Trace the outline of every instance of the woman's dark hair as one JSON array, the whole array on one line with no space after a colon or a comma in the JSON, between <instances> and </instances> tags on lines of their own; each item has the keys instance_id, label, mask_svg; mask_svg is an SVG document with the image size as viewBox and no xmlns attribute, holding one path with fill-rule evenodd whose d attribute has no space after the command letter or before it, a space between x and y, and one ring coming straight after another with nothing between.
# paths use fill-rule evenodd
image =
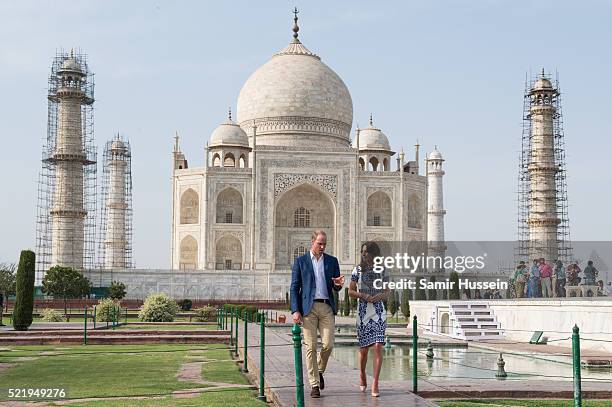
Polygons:
<instances>
[{"instance_id":1,"label":"woman's dark hair","mask_svg":"<svg viewBox=\"0 0 612 407\"><path fill-rule=\"evenodd\" d=\"M367 251L372 259L373 259L382 255L381 254L380 248L377 243L372 241L368 241L368 242L363 243L360 248L360 254L363 249L364 245L365 246ZM360 267L363 271L368 265L365 262L363 258L361 256L360 263Z\"/></svg>"}]
</instances>

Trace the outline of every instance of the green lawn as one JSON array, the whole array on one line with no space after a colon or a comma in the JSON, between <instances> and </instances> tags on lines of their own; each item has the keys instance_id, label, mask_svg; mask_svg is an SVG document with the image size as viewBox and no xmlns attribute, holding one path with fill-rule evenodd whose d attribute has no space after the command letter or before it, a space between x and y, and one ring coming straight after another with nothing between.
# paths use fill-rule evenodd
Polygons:
<instances>
[{"instance_id":1,"label":"green lawn","mask_svg":"<svg viewBox=\"0 0 612 407\"><path fill-rule=\"evenodd\" d=\"M92 401L77 403L72 403L68 406L75 407L132 407L136 406L141 407L191 407L195 406L210 407L267 407L265 403L261 402L256 399L256 392L252 390L239 390L229 389L209 393L205 393L193 398L182 398L164 397L160 399L136 400L108 400ZM52 403L51 405L60 405Z\"/></svg>"},{"instance_id":2,"label":"green lawn","mask_svg":"<svg viewBox=\"0 0 612 407\"><path fill-rule=\"evenodd\" d=\"M498 406L533 407L569 407L573 406L573 400L555 400L543 399L533 400L535 399L519 400L516 399L512 400L483 399L481 400L460 400L438 401L436 402L442 407L478 407L489 406L493 407ZM612 406L612 400L583 400L582 406L587 407L608 407Z\"/></svg>"},{"instance_id":3,"label":"green lawn","mask_svg":"<svg viewBox=\"0 0 612 407\"><path fill-rule=\"evenodd\" d=\"M84 321L84 317L71 317L69 322L73 323L79 322L82 324ZM177 317L173 322L190 322L188 317ZM142 322L136 317L128 317L128 322ZM4 325L10 325L10 318L4 317ZM41 318L37 317L34 317L33 320L34 323L43 322ZM126 318L123 315L119 318L118 322L124 323ZM98 324L105 324L105 322L98 322ZM92 321L91 317L87 319L91 322ZM192 318L192 322L195 322Z\"/></svg>"},{"instance_id":4,"label":"green lawn","mask_svg":"<svg viewBox=\"0 0 612 407\"><path fill-rule=\"evenodd\" d=\"M131 400L106 400L90 401L69 405L98 406L184 406L191 405L214 406L264 406L255 399L256 391L248 389L211 389L211 394L202 394L192 398L174 398L168 395L175 390L208 387L201 384L178 380L177 375L182 363L189 361L214 361L203 365L203 380L237 384L248 384L246 377L241 373L223 345L126 345L52 346L20 346L0 348L0 363L15 363L12 367L0 372L1 393L0 400L7 400L7 388L66 388L68 398L94 398L143 395L148 396L161 395L162 399Z\"/></svg>"}]
</instances>

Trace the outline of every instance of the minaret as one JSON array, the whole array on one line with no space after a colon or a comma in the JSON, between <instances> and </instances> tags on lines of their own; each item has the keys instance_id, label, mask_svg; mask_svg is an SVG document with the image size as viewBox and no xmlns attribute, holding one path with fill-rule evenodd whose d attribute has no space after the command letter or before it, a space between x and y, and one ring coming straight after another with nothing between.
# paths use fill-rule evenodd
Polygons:
<instances>
[{"instance_id":1,"label":"minaret","mask_svg":"<svg viewBox=\"0 0 612 407\"><path fill-rule=\"evenodd\" d=\"M543 257L549 262L558 260L557 226L561 223L557 210L557 199L556 174L560 171L560 167L555 161L554 119L557 112L556 105L556 99L559 94L542 70L540 78L534 82L529 92L531 128L528 172L530 181L527 224L529 231L530 251L529 258L538 258Z\"/></svg>"},{"instance_id":2,"label":"minaret","mask_svg":"<svg viewBox=\"0 0 612 407\"><path fill-rule=\"evenodd\" d=\"M442 167L443 162L445 161L436 146L426 159L426 172L428 188L428 231L428 243L430 255L443 257L446 249L444 231L444 217L446 213L443 204L443 176L445 173Z\"/></svg>"},{"instance_id":3,"label":"minaret","mask_svg":"<svg viewBox=\"0 0 612 407\"><path fill-rule=\"evenodd\" d=\"M87 73L83 61L76 59L72 50L69 56L61 56L63 61L56 73L58 88L49 94L50 101L57 103L57 135L54 148L48 160L55 166L54 190L50 214L52 226L52 235L51 266L58 265L82 269L84 265L85 220L88 214L84 200L84 166L96 163L88 159L83 136L82 105L93 105L93 97L86 92Z\"/></svg>"},{"instance_id":4,"label":"minaret","mask_svg":"<svg viewBox=\"0 0 612 407\"><path fill-rule=\"evenodd\" d=\"M131 211L131 153L129 143L121 138L118 133L116 138L107 143L104 154L104 171L103 200L105 221L103 225L105 229L104 237L104 269L131 268L131 232L131 220L129 216Z\"/></svg>"},{"instance_id":5,"label":"minaret","mask_svg":"<svg viewBox=\"0 0 612 407\"><path fill-rule=\"evenodd\" d=\"M175 142L173 152L173 170L183 169L188 169L188 164L186 159L180 148L179 141L179 137L178 132L175 132L175 138L174 136ZM207 155L208 152L206 152L206 160L208 160Z\"/></svg>"}]
</instances>

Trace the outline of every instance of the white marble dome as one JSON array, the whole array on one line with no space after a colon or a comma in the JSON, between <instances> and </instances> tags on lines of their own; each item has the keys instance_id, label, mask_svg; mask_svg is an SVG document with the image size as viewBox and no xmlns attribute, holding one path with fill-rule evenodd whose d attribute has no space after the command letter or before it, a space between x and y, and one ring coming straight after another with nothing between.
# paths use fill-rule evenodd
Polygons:
<instances>
[{"instance_id":1,"label":"white marble dome","mask_svg":"<svg viewBox=\"0 0 612 407\"><path fill-rule=\"evenodd\" d=\"M434 151L431 152L428 157L428 160L442 160L443 158L440 152L435 147Z\"/></svg>"},{"instance_id":2,"label":"white marble dome","mask_svg":"<svg viewBox=\"0 0 612 407\"><path fill-rule=\"evenodd\" d=\"M388 138L381 130L370 125L369 127L360 130L359 135L359 146L357 146L357 140L356 136L353 140L353 148L357 148L360 150L382 150L389 151L391 150Z\"/></svg>"},{"instance_id":3,"label":"white marble dome","mask_svg":"<svg viewBox=\"0 0 612 407\"><path fill-rule=\"evenodd\" d=\"M234 122L229 119L217 127L211 135L209 142L209 147L224 146L230 146L249 147L248 137L244 130Z\"/></svg>"},{"instance_id":4,"label":"white marble dome","mask_svg":"<svg viewBox=\"0 0 612 407\"><path fill-rule=\"evenodd\" d=\"M315 143L321 146L331 145L348 147L353 114L352 100L348 89L340 77L296 38L289 46L274 56L250 76L240 91L237 104L237 122L251 135L253 122L257 125L258 144L287 145L291 146Z\"/></svg>"}]
</instances>

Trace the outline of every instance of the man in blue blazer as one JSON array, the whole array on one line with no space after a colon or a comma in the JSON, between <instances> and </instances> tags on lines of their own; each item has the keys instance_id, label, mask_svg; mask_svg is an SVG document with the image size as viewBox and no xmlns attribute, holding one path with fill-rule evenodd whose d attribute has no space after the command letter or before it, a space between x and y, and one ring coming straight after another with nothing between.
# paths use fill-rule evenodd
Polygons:
<instances>
[{"instance_id":1,"label":"man in blue blazer","mask_svg":"<svg viewBox=\"0 0 612 407\"><path fill-rule=\"evenodd\" d=\"M334 344L334 338L336 306L332 289L338 291L342 289L344 282L344 276L341 276L337 258L324 253L327 241L326 233L322 230L313 231L311 242L311 250L303 256L297 258L292 268L291 295L291 310L294 323L302 324L306 354L306 362L311 389L311 397L318 398L325 385L323 375ZM322 348L317 359L317 331L321 334Z\"/></svg>"}]
</instances>

